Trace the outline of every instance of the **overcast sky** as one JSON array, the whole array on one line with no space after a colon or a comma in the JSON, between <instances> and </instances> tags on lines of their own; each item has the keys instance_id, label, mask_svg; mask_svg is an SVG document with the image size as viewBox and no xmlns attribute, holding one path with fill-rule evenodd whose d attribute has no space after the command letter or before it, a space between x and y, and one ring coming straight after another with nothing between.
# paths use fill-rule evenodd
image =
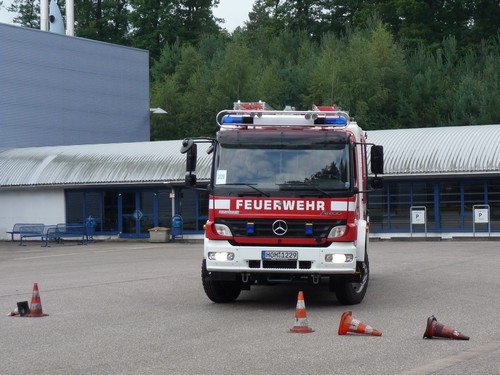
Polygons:
<instances>
[{"instance_id":1,"label":"overcast sky","mask_svg":"<svg viewBox=\"0 0 500 375\"><path fill-rule=\"evenodd\" d=\"M243 26L243 23L248 20L248 13L251 11L254 0L220 0L220 5L213 12L216 17L225 19L225 23L220 25L231 32L238 26ZM7 12L6 8L11 4L12 0L3 0L3 6L0 10L0 22L5 23L12 23L12 18L15 16L11 13ZM75 0L75 5L78 6L78 0Z\"/></svg>"}]
</instances>

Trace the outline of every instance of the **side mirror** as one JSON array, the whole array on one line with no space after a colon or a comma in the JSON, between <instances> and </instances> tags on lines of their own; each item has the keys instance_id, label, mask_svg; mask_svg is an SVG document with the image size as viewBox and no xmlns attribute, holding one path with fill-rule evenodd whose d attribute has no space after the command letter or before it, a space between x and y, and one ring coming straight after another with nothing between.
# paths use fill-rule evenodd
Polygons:
<instances>
[{"instance_id":1,"label":"side mirror","mask_svg":"<svg viewBox=\"0 0 500 375\"><path fill-rule=\"evenodd\" d=\"M191 139L184 139L182 142L182 146L180 150L180 151L183 155L185 153L195 144L193 140Z\"/></svg>"},{"instance_id":2,"label":"side mirror","mask_svg":"<svg viewBox=\"0 0 500 375\"><path fill-rule=\"evenodd\" d=\"M196 186L197 180L196 174L186 173L185 178L185 185L188 186L192 186L190 187Z\"/></svg>"},{"instance_id":3,"label":"side mirror","mask_svg":"<svg viewBox=\"0 0 500 375\"><path fill-rule=\"evenodd\" d=\"M180 150L181 153L186 154L186 165L185 186L196 186L197 180L196 175L192 173L196 170L197 152L197 144L191 139L184 139L182 142L182 146Z\"/></svg>"},{"instance_id":4,"label":"side mirror","mask_svg":"<svg viewBox=\"0 0 500 375\"><path fill-rule=\"evenodd\" d=\"M196 170L197 152L197 144L193 143L186 153L186 172L193 172Z\"/></svg>"},{"instance_id":5,"label":"side mirror","mask_svg":"<svg viewBox=\"0 0 500 375\"><path fill-rule=\"evenodd\" d=\"M371 156L370 154L371 162L371 172L376 175L379 174L383 174L384 172L383 151L383 146L375 145L374 144L371 148Z\"/></svg>"},{"instance_id":6,"label":"side mirror","mask_svg":"<svg viewBox=\"0 0 500 375\"><path fill-rule=\"evenodd\" d=\"M384 185L383 178L379 177L374 177L370 179L369 183L371 188L374 189L382 189Z\"/></svg>"}]
</instances>

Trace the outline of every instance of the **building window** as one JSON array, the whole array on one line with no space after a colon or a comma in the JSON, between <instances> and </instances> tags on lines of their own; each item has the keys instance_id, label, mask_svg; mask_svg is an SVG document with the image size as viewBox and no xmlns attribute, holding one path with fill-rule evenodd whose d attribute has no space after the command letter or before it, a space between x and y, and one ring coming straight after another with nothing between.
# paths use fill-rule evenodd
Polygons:
<instances>
[{"instance_id":1,"label":"building window","mask_svg":"<svg viewBox=\"0 0 500 375\"><path fill-rule=\"evenodd\" d=\"M162 189L158 191L158 226L163 227L171 227L172 209L172 200L170 196L171 190Z\"/></svg>"},{"instance_id":2,"label":"building window","mask_svg":"<svg viewBox=\"0 0 500 375\"><path fill-rule=\"evenodd\" d=\"M101 230L104 232L118 232L118 192L114 191L105 191L102 193L103 201L102 228L97 227L96 229L97 231Z\"/></svg>"},{"instance_id":3,"label":"building window","mask_svg":"<svg viewBox=\"0 0 500 375\"><path fill-rule=\"evenodd\" d=\"M389 229L388 216L388 200L387 189L385 186L383 189L379 190L369 193L369 209L370 229L374 231L383 231Z\"/></svg>"},{"instance_id":4,"label":"building window","mask_svg":"<svg viewBox=\"0 0 500 375\"><path fill-rule=\"evenodd\" d=\"M203 226L206 222L208 217L208 193L205 191L199 191L186 188L181 190L179 202L179 212L183 219L183 226L185 230L194 231L203 231Z\"/></svg>"},{"instance_id":5,"label":"building window","mask_svg":"<svg viewBox=\"0 0 500 375\"><path fill-rule=\"evenodd\" d=\"M411 199L411 183L393 183L389 185L390 201L390 225L392 230L402 230L409 231L410 229L409 225L410 221L409 219L410 215Z\"/></svg>"},{"instance_id":6,"label":"building window","mask_svg":"<svg viewBox=\"0 0 500 375\"><path fill-rule=\"evenodd\" d=\"M485 205L485 188L484 183L480 182L480 183L475 182L467 183L469 182L463 184L464 201L463 216L463 229L469 231L473 231L473 205Z\"/></svg>"},{"instance_id":7,"label":"building window","mask_svg":"<svg viewBox=\"0 0 500 375\"><path fill-rule=\"evenodd\" d=\"M412 183L412 206L426 207L426 217L428 231L436 228L435 217L435 208L434 183L429 183L424 182L420 183ZM416 228L414 226L414 231Z\"/></svg>"},{"instance_id":8,"label":"building window","mask_svg":"<svg viewBox=\"0 0 500 375\"><path fill-rule=\"evenodd\" d=\"M453 230L457 231L462 229L461 220L461 187L459 182L451 182L443 182L439 183L440 216L440 228L445 231Z\"/></svg>"},{"instance_id":9,"label":"building window","mask_svg":"<svg viewBox=\"0 0 500 375\"><path fill-rule=\"evenodd\" d=\"M82 191L66 191L66 223L82 223L84 212L84 196Z\"/></svg>"},{"instance_id":10,"label":"building window","mask_svg":"<svg viewBox=\"0 0 500 375\"><path fill-rule=\"evenodd\" d=\"M495 230L500 231L500 181L495 181L493 182L489 182L487 186L488 199L487 203L490 207L490 225L493 232Z\"/></svg>"}]
</instances>

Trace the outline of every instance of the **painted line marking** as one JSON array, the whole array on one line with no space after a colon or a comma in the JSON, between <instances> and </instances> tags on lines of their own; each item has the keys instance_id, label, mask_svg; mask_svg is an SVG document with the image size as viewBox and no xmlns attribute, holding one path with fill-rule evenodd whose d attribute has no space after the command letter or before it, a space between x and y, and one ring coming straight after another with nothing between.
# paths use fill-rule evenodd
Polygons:
<instances>
[{"instance_id":1,"label":"painted line marking","mask_svg":"<svg viewBox=\"0 0 500 375\"><path fill-rule=\"evenodd\" d=\"M466 361L480 357L482 355L494 352L500 350L500 341L494 341L461 353L437 360L427 364L401 373L401 375L427 375L432 374L436 372L459 364Z\"/></svg>"}]
</instances>

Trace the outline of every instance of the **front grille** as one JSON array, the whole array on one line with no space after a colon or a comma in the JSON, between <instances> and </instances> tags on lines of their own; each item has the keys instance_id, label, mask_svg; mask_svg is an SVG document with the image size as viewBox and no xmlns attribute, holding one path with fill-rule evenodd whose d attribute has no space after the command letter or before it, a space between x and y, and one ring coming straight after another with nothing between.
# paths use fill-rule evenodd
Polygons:
<instances>
[{"instance_id":1,"label":"front grille","mask_svg":"<svg viewBox=\"0 0 500 375\"><path fill-rule=\"evenodd\" d=\"M266 269L297 269L297 261L263 261L263 268Z\"/></svg>"},{"instance_id":2,"label":"front grille","mask_svg":"<svg viewBox=\"0 0 500 375\"><path fill-rule=\"evenodd\" d=\"M249 263L249 268L260 268L261 266L261 261L259 260L250 260Z\"/></svg>"},{"instance_id":3,"label":"front grille","mask_svg":"<svg viewBox=\"0 0 500 375\"><path fill-rule=\"evenodd\" d=\"M297 264L299 269L311 269L312 262L310 261L267 261L265 260L261 262L260 260L249 260L249 268L256 269L261 269L259 268L268 269L297 269Z\"/></svg>"},{"instance_id":4,"label":"front grille","mask_svg":"<svg viewBox=\"0 0 500 375\"><path fill-rule=\"evenodd\" d=\"M306 220L302 219L296 220L285 220L288 226L288 230L286 234L282 236L278 236L273 232L272 227L273 224L276 219L220 219L215 222L227 225L231 230L234 237L275 238L287 238L326 237L333 227L346 224L346 220ZM254 226L254 234L247 234L247 222L252 222ZM306 223L312 223L313 232L312 235L306 235Z\"/></svg>"},{"instance_id":5,"label":"front grille","mask_svg":"<svg viewBox=\"0 0 500 375\"><path fill-rule=\"evenodd\" d=\"M311 266L312 262L310 261L299 261L299 269L311 269Z\"/></svg>"}]
</instances>

